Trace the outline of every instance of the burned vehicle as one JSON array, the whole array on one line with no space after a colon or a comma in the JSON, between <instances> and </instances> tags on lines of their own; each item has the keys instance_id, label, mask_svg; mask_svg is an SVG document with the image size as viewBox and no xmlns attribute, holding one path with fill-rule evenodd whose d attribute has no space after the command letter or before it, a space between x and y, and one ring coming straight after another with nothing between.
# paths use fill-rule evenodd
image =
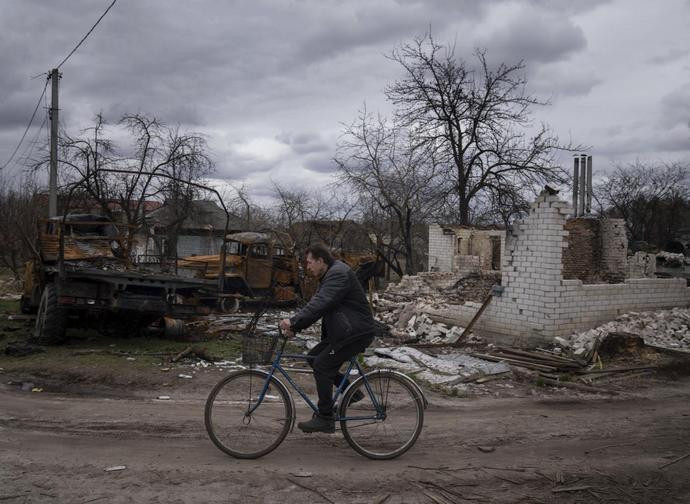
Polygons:
<instances>
[{"instance_id":1,"label":"burned vehicle","mask_svg":"<svg viewBox=\"0 0 690 504\"><path fill-rule=\"evenodd\" d=\"M135 265L127 252L130 248L125 225L112 222L102 216L87 214L69 214L41 221L35 260L28 262L25 269L24 290L21 300L22 312L37 311L33 338L40 343L49 344L58 343L64 339L66 327L92 326L102 330L116 328L132 331L150 324L163 317L182 318L208 313L210 309L197 301L200 290L217 290L217 282L201 278L185 278Z\"/></svg>"},{"instance_id":2,"label":"burned vehicle","mask_svg":"<svg viewBox=\"0 0 690 504\"><path fill-rule=\"evenodd\" d=\"M238 309L240 302L257 300L268 301L274 304L292 304L301 297L299 265L293 250L292 242L286 234L274 231L264 232L242 232L229 234L225 238L223 254L215 255L186 257L177 261L178 274L220 283L220 291L217 295L220 299L221 310L229 312ZM225 269L221 266L224 261Z\"/></svg>"}]
</instances>

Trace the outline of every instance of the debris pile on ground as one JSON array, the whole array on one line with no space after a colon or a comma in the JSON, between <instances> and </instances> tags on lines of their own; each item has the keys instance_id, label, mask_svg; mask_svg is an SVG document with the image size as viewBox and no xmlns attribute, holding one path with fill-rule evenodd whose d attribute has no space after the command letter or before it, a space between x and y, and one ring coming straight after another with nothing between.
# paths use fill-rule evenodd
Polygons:
<instances>
[{"instance_id":1,"label":"debris pile on ground","mask_svg":"<svg viewBox=\"0 0 690 504\"><path fill-rule=\"evenodd\" d=\"M511 371L507 364L491 362L470 356L460 351L454 351L442 354L432 355L410 347L404 346L392 348L377 348L373 350L373 355L366 357L365 362L367 366L394 369L413 376L417 379L448 389L466 389L467 383L475 381L479 382L488 381L489 377L503 377Z\"/></svg>"},{"instance_id":2,"label":"debris pile on ground","mask_svg":"<svg viewBox=\"0 0 690 504\"><path fill-rule=\"evenodd\" d=\"M499 345L489 345L488 351L484 353L472 353L473 356L486 360L506 363L517 366L540 371L553 372L569 372L581 369L588 363L588 361L565 357L553 352L544 350L532 351L523 350Z\"/></svg>"},{"instance_id":3,"label":"debris pile on ground","mask_svg":"<svg viewBox=\"0 0 690 504\"><path fill-rule=\"evenodd\" d=\"M394 303L399 303L401 298L417 302L424 301L430 304L461 304L467 301L481 302L490 292L493 285L499 283L501 278L500 272L484 271L480 273L426 272L411 276L403 276L398 284L389 284L387 289L379 296Z\"/></svg>"},{"instance_id":4,"label":"debris pile on ground","mask_svg":"<svg viewBox=\"0 0 690 504\"><path fill-rule=\"evenodd\" d=\"M491 291L493 285L500 282L500 272L486 272L469 274L429 272L413 276L404 276L398 284L390 284L384 292L374 295L373 302L377 319L391 328L391 335L401 343L455 344L463 332L464 328L433 321L425 312L428 308L440 308L452 304L462 304L466 302L482 302ZM469 342L479 339L474 336L470 336Z\"/></svg>"},{"instance_id":5,"label":"debris pile on ground","mask_svg":"<svg viewBox=\"0 0 690 504\"><path fill-rule=\"evenodd\" d=\"M668 267L681 267L686 264L690 264L690 259L685 257L685 255L681 253L674 253L663 251L656 254L657 261L661 262L663 264Z\"/></svg>"},{"instance_id":6,"label":"debris pile on ground","mask_svg":"<svg viewBox=\"0 0 690 504\"><path fill-rule=\"evenodd\" d=\"M7 279L0 279L0 300L16 300L20 299L22 291L22 281L12 278Z\"/></svg>"},{"instance_id":7,"label":"debris pile on ground","mask_svg":"<svg viewBox=\"0 0 690 504\"><path fill-rule=\"evenodd\" d=\"M565 350L571 351L573 355L580 356L593 351L608 333L630 333L638 335L644 339L644 344L679 350L690 351L690 308L672 308L674 309L649 312L631 312L621 315L617 319L590 330L579 333L566 338L555 338L555 343Z\"/></svg>"},{"instance_id":8,"label":"debris pile on ground","mask_svg":"<svg viewBox=\"0 0 690 504\"><path fill-rule=\"evenodd\" d=\"M436 323L427 315L423 313L419 313L421 307L413 303L408 303L396 314L388 313L385 321L392 326L390 330L391 336L401 343L420 343L452 345L458 341L465 328L440 323Z\"/></svg>"}]
</instances>

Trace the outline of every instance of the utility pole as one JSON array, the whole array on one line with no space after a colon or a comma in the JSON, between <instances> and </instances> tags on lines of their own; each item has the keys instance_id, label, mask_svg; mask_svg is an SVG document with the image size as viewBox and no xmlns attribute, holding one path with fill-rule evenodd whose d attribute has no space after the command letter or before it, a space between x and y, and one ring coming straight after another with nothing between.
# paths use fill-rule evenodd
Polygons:
<instances>
[{"instance_id":1,"label":"utility pole","mask_svg":"<svg viewBox=\"0 0 690 504\"><path fill-rule=\"evenodd\" d=\"M51 70L49 76L52 86L50 115L51 124L50 147L50 163L49 186L49 207L48 216L53 217L57 215L57 153L58 131L58 86L60 75L58 69L56 68Z\"/></svg>"}]
</instances>

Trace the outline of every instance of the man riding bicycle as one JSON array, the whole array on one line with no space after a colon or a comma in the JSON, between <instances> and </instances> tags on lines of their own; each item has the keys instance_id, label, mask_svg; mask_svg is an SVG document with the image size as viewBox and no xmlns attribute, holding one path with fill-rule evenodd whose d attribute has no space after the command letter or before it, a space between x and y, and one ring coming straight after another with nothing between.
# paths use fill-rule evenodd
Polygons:
<instances>
[{"instance_id":1,"label":"man riding bicycle","mask_svg":"<svg viewBox=\"0 0 690 504\"><path fill-rule=\"evenodd\" d=\"M309 273L320 280L319 288L306 306L297 312L292 318L281 320L280 328L289 336L312 325L317 320L322 319L321 340L308 354L314 358L308 361L313 369L318 395L318 413L309 421L298 423L298 427L305 432L316 432L335 433L332 391L333 384L339 385L344 377L339 371L341 365L352 357L362 352L372 343L375 333L375 323L363 289L352 270L345 263L334 259L328 248L320 243L307 248L306 266ZM353 402L364 398L361 392L353 397Z\"/></svg>"}]
</instances>

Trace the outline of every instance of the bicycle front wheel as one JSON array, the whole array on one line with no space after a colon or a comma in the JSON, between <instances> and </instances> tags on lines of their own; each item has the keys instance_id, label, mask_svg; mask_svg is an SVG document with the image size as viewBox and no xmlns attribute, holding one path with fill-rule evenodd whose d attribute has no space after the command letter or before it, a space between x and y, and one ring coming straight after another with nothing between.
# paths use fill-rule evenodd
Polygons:
<instances>
[{"instance_id":1,"label":"bicycle front wheel","mask_svg":"<svg viewBox=\"0 0 690 504\"><path fill-rule=\"evenodd\" d=\"M260 403L260 398L268 377L266 373L256 370L242 370L230 374L215 386L208 397L205 408L205 421L206 429L213 443L222 451L236 458L252 459L260 457L274 450L285 438L290 428L293 412L288 390L273 376L268 382L266 391Z\"/></svg>"},{"instance_id":2,"label":"bicycle front wheel","mask_svg":"<svg viewBox=\"0 0 690 504\"><path fill-rule=\"evenodd\" d=\"M406 377L401 377L392 372L383 370L369 373L355 381L344 396L340 407L341 427L344 437L354 450L370 459L390 459L400 456L413 446L422 430L424 413L423 399ZM362 399L353 401L353 396Z\"/></svg>"}]
</instances>

